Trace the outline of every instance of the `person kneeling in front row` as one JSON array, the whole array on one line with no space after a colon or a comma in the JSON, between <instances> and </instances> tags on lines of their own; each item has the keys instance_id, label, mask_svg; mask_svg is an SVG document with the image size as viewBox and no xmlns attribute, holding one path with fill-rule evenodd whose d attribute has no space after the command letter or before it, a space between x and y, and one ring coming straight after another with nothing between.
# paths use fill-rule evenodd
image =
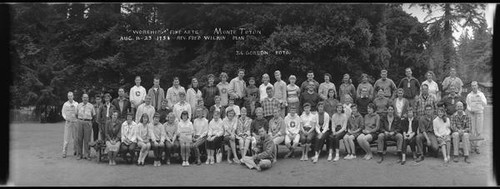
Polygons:
<instances>
[{"instance_id":1,"label":"person kneeling in front row","mask_svg":"<svg viewBox=\"0 0 500 189\"><path fill-rule=\"evenodd\" d=\"M264 128L260 128L258 131L259 135L258 136L260 139L257 140L257 144L256 145L253 149L255 155L251 156L245 156L243 157L241 162L246 165L249 169L255 168L257 171L261 171L262 169L266 169L271 168L272 164L272 160L274 157L274 142L266 132Z\"/></svg>"}]
</instances>

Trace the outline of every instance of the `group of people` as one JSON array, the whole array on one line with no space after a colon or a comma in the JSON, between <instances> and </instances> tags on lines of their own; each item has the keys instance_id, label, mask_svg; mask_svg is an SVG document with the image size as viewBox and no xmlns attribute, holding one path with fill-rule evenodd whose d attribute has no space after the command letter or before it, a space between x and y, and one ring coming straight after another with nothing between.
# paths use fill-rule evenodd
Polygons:
<instances>
[{"instance_id":1,"label":"group of people","mask_svg":"<svg viewBox=\"0 0 500 189\"><path fill-rule=\"evenodd\" d=\"M248 83L244 80L245 70L239 69L236 77L228 82L228 74L220 73L220 83L215 84L215 76L209 73L207 85L200 87L197 78L193 78L187 90L179 84L179 79L175 77L172 86L166 92L160 86L159 76L154 78L153 87L146 92L139 75L135 79L135 84L127 96L123 87L118 89L118 98L111 100L111 94L96 95L94 104L89 103L89 94L83 94L81 103L75 102L72 91L68 93L68 101L63 104L62 115L66 121L62 157L66 157L69 140L74 139L76 159L90 159L89 141L105 141L110 165L115 165L116 153L120 153L128 161L137 159L137 165L144 165L144 160L151 149L154 153L154 166L161 166L162 162L169 164L171 155L177 151L182 159L182 166L188 166L190 154L193 150L196 164L201 165L200 150L204 149L207 156L206 164L220 163L222 156L222 146L227 150L227 162L241 163L254 169L269 168L277 159L277 145L284 143L289 151L284 158L293 157L295 149L301 144L301 161L317 162L325 144L328 152L328 161L337 161L341 158L339 150L342 139L347 154L343 159L356 159L356 142L365 152L364 160L373 159L370 143L377 140L378 163L382 162L386 153L386 141L396 141L400 164L405 164L408 145L416 161L423 161L425 151L437 157L439 146L446 164L451 160L450 151L453 146L453 161L458 162L459 142L469 144L469 137L480 137L483 124L483 110L487 103L484 94L478 90L478 82L472 82L472 90L465 99L461 96L463 84L453 67L440 87L436 82L432 70L426 73L426 80L422 82L413 77L411 69L407 68L405 77L396 85L388 76L387 70L382 70L379 79L372 85L368 80L368 75L363 74L361 83L356 87L352 84L349 74L345 74L337 91L330 74L324 73L324 83L317 82L312 71L307 72L307 78L299 87L296 83L296 76L290 75L288 84L282 80L280 71L274 71L275 84L271 84L268 73L262 75L262 84L257 86L255 77L248 77ZM464 162L469 163L469 145L463 145ZM134 150L138 145L140 152L136 159ZM479 153L479 149L474 147L474 152ZM308 155L310 151L314 153L312 157Z\"/></svg>"}]
</instances>

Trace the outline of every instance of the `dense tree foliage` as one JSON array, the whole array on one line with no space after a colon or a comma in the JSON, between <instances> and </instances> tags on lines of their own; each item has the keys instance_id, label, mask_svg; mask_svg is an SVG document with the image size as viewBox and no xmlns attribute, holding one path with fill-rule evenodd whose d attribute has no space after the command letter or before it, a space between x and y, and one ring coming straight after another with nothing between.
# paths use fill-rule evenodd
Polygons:
<instances>
[{"instance_id":1,"label":"dense tree foliage","mask_svg":"<svg viewBox=\"0 0 500 189\"><path fill-rule=\"evenodd\" d=\"M10 89L12 94L11 105L15 107L35 105L41 110L48 106L60 106L66 99L66 91L75 91L75 100L79 101L83 91L91 93L110 92L115 96L118 87L125 87L128 92L136 75L141 75L145 89L151 88L153 76L161 76L161 85L165 90L169 87L174 76L180 76L181 85L188 86L191 77L198 77L204 85L208 73L218 74L226 71L232 79L239 67L247 70L247 76L255 76L260 83L260 75L279 69L285 77L295 74L299 83L303 81L308 70L314 70L318 81L322 82L322 73L330 73L338 86L344 73L350 73L356 86L362 72L369 74L373 82L378 76L381 69L389 69L389 77L397 81L404 76L404 67L414 67L414 75L422 79L423 73L441 63L441 59L433 64L428 63L437 60L432 48L442 48L438 44L439 40L432 41L433 30L403 11L400 4L173 4L18 4L12 5L12 30L11 51L14 82ZM246 36L246 40L169 40L133 41L120 40L120 36L128 36L132 30L192 29L201 31L201 35L210 35L215 28L232 29L245 28L263 31L260 35ZM236 50L265 50L271 52L278 50L290 50L290 55L236 56ZM488 48L476 49L478 58L469 65L478 70L489 69L482 63L491 60L491 50L487 54ZM482 34L478 29L478 40L491 43L491 35ZM474 48L483 44L478 42L468 48Z\"/></svg>"}]
</instances>

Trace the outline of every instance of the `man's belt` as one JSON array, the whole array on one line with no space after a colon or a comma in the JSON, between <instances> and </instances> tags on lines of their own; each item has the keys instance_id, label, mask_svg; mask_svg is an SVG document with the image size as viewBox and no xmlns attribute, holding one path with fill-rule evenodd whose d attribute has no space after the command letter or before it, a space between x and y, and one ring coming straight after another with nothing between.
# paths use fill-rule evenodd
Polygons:
<instances>
[{"instance_id":1,"label":"man's belt","mask_svg":"<svg viewBox=\"0 0 500 189\"><path fill-rule=\"evenodd\" d=\"M92 119L80 119L78 120L87 121L92 121Z\"/></svg>"}]
</instances>

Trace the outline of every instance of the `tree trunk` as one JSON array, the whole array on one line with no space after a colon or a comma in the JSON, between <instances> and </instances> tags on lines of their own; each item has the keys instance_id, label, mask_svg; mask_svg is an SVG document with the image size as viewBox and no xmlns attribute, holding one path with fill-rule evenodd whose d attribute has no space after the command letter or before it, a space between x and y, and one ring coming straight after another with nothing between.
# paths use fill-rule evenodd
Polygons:
<instances>
[{"instance_id":1,"label":"tree trunk","mask_svg":"<svg viewBox=\"0 0 500 189\"><path fill-rule=\"evenodd\" d=\"M455 63L452 60L455 51L453 43L453 39L452 32L453 34L451 23L451 5L447 2L444 7L444 17L445 15L444 22L444 38L445 42L443 52L444 61L443 70L444 74L449 67L456 67Z\"/></svg>"}]
</instances>

